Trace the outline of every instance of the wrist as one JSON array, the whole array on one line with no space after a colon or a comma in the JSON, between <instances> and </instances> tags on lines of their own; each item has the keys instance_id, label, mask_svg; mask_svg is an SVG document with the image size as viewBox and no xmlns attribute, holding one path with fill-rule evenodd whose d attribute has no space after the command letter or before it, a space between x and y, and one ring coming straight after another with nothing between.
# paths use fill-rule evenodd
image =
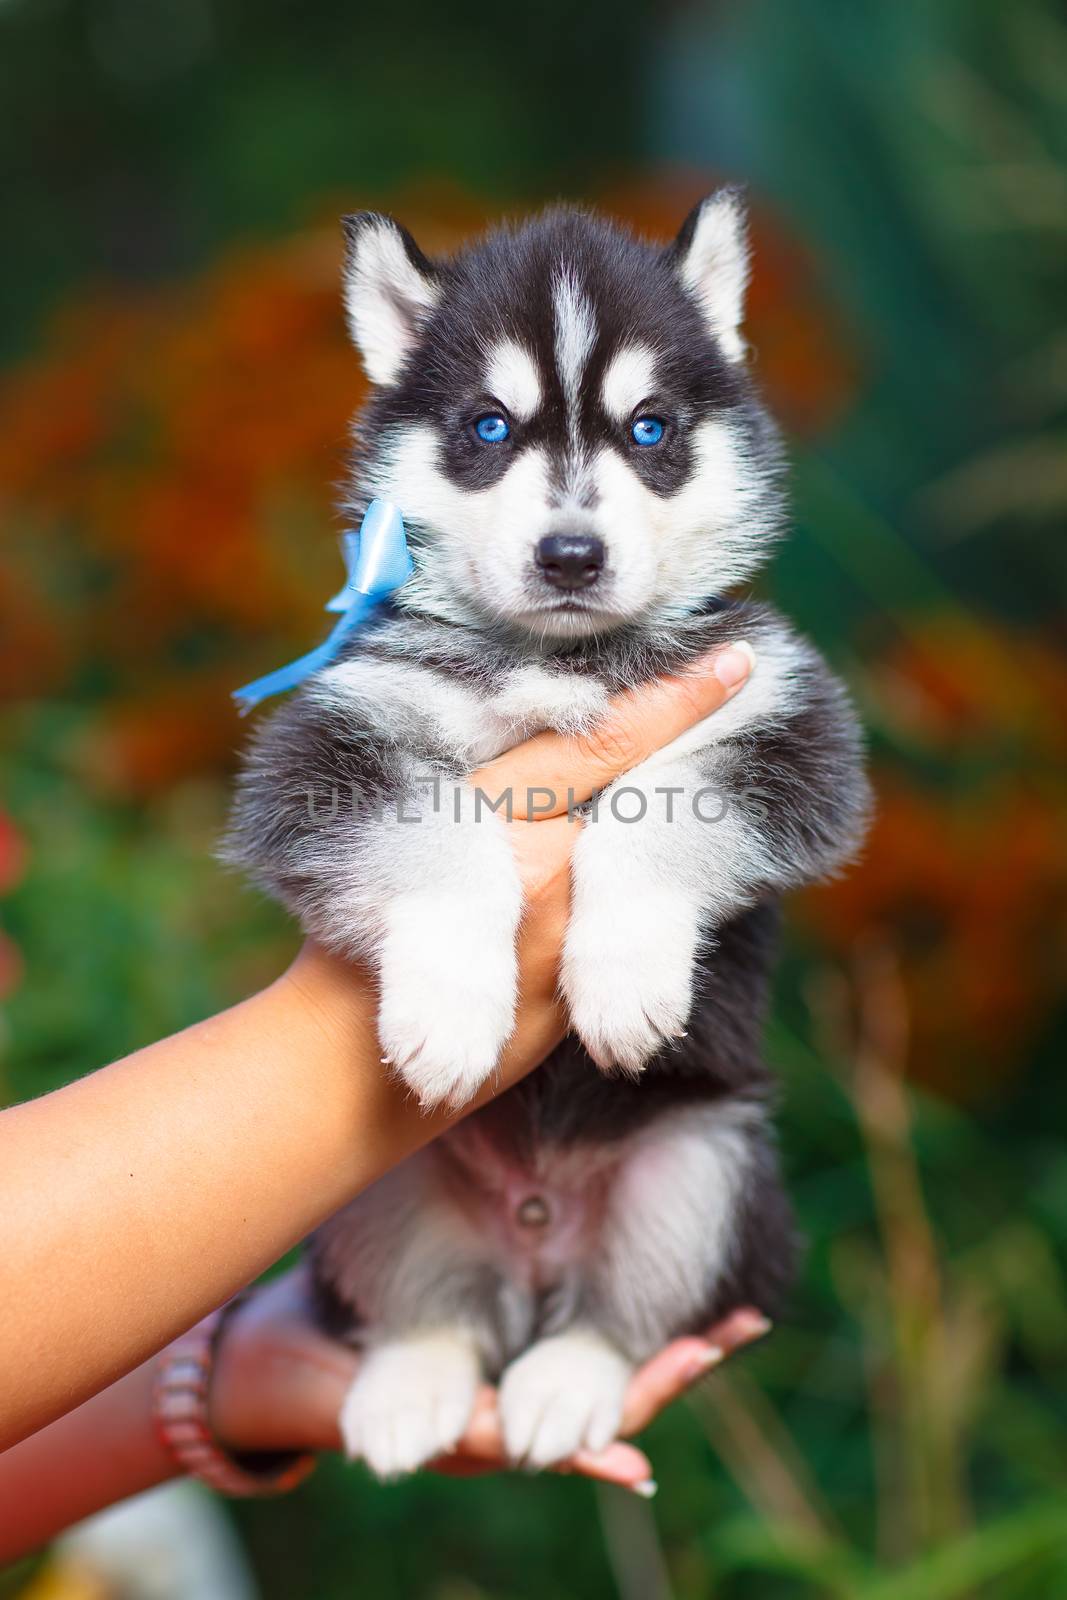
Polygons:
<instances>
[{"instance_id":1,"label":"wrist","mask_svg":"<svg viewBox=\"0 0 1067 1600\"><path fill-rule=\"evenodd\" d=\"M303 945L291 964L266 992L277 994L304 1024L318 1031L330 1048L348 1049L354 1044L364 1044L368 1017L375 1021L377 1004L373 984L365 968L325 949L309 939Z\"/></svg>"},{"instance_id":2,"label":"wrist","mask_svg":"<svg viewBox=\"0 0 1067 1600\"><path fill-rule=\"evenodd\" d=\"M356 1352L324 1335L315 1325L308 1305L306 1268L300 1267L258 1288L232 1315L218 1344L210 1400L210 1423L217 1440L231 1452L337 1449L339 1442L337 1418L358 1366Z\"/></svg>"},{"instance_id":3,"label":"wrist","mask_svg":"<svg viewBox=\"0 0 1067 1600\"><path fill-rule=\"evenodd\" d=\"M296 1486L313 1468L315 1456L286 1447L282 1451L238 1453L217 1431L214 1404L219 1344L228 1319L238 1308L238 1301L210 1314L170 1346L160 1359L155 1374L152 1410L156 1433L177 1466L223 1494L239 1497L280 1494Z\"/></svg>"}]
</instances>

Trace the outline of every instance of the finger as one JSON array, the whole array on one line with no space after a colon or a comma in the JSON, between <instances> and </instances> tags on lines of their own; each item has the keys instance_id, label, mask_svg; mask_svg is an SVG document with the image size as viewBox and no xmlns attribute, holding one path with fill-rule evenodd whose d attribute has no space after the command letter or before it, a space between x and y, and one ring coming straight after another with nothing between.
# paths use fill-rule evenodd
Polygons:
<instances>
[{"instance_id":1,"label":"finger","mask_svg":"<svg viewBox=\"0 0 1067 1600\"><path fill-rule=\"evenodd\" d=\"M621 1432L627 1435L641 1431L662 1410L731 1354L766 1333L771 1325L755 1308L740 1308L721 1321L705 1337L692 1336L673 1341L661 1350L634 1375L627 1391Z\"/></svg>"},{"instance_id":2,"label":"finger","mask_svg":"<svg viewBox=\"0 0 1067 1600\"><path fill-rule=\"evenodd\" d=\"M513 1464L508 1460L499 1421L496 1389L484 1384L478 1391L468 1426L455 1451L430 1464L432 1469L450 1476L473 1476L495 1471L510 1470ZM581 1451L552 1470L564 1473L573 1472L631 1488L645 1484L651 1477L651 1467L646 1455L636 1446L615 1440L602 1451Z\"/></svg>"},{"instance_id":3,"label":"finger","mask_svg":"<svg viewBox=\"0 0 1067 1600\"><path fill-rule=\"evenodd\" d=\"M479 1387L467 1427L457 1447L457 1454L469 1461L488 1463L491 1469L499 1469L504 1462L504 1447L497 1406L497 1391L490 1385L484 1384Z\"/></svg>"},{"instance_id":4,"label":"finger","mask_svg":"<svg viewBox=\"0 0 1067 1600\"><path fill-rule=\"evenodd\" d=\"M562 1475L577 1474L629 1489L647 1498L654 1490L651 1464L646 1454L634 1445L621 1441L615 1441L600 1452L582 1450L549 1470ZM462 1478L482 1476L499 1471L516 1470L503 1451L503 1443L497 1432L497 1449L487 1450L487 1437L483 1436L473 1443L465 1437L453 1452L428 1463L428 1469L452 1477Z\"/></svg>"},{"instance_id":5,"label":"finger","mask_svg":"<svg viewBox=\"0 0 1067 1600\"><path fill-rule=\"evenodd\" d=\"M563 815L722 706L744 685L756 661L749 643L740 640L705 657L685 673L659 679L614 698L606 715L584 734L540 733L471 774L470 782L494 801L510 792L511 804L507 814L518 820Z\"/></svg>"},{"instance_id":6,"label":"finger","mask_svg":"<svg viewBox=\"0 0 1067 1600\"><path fill-rule=\"evenodd\" d=\"M581 1450L555 1470L562 1472L574 1472L596 1480L619 1485L647 1498L656 1491L650 1460L642 1450L627 1442L615 1441L600 1452Z\"/></svg>"},{"instance_id":7,"label":"finger","mask_svg":"<svg viewBox=\"0 0 1067 1600\"><path fill-rule=\"evenodd\" d=\"M644 1429L654 1417L702 1376L722 1362L724 1355L722 1348L696 1337L674 1341L656 1354L632 1378L625 1400L621 1430L626 1435L637 1433Z\"/></svg>"},{"instance_id":8,"label":"finger","mask_svg":"<svg viewBox=\"0 0 1067 1600\"><path fill-rule=\"evenodd\" d=\"M626 1442L616 1441L600 1452L580 1451L568 1460L550 1469L560 1475L578 1475L630 1489L646 1498L652 1491L646 1486L653 1484L651 1463L643 1451ZM514 1470L513 1465L502 1455L492 1457L466 1455L462 1443L454 1453L438 1457L427 1465L427 1469L450 1477L463 1478L483 1476L499 1471Z\"/></svg>"},{"instance_id":9,"label":"finger","mask_svg":"<svg viewBox=\"0 0 1067 1600\"><path fill-rule=\"evenodd\" d=\"M719 1347L728 1355L766 1336L773 1328L769 1318L755 1307L745 1306L737 1308L711 1328L705 1336L708 1342Z\"/></svg>"}]
</instances>

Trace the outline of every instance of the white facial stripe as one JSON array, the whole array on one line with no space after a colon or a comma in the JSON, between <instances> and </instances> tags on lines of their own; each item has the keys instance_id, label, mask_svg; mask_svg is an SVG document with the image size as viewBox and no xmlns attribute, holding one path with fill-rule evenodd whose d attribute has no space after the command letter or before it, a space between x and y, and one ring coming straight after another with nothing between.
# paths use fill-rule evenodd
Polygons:
<instances>
[{"instance_id":1,"label":"white facial stripe","mask_svg":"<svg viewBox=\"0 0 1067 1600\"><path fill-rule=\"evenodd\" d=\"M555 328L555 358L564 394L572 438L576 436L577 408L580 382L596 336L596 325L592 308L571 270L564 268L557 277L554 294Z\"/></svg>"},{"instance_id":2,"label":"white facial stripe","mask_svg":"<svg viewBox=\"0 0 1067 1600\"><path fill-rule=\"evenodd\" d=\"M620 421L629 417L636 407L652 394L654 375L654 357L652 351L645 345L623 347L614 357L605 372L602 388L603 404L609 415Z\"/></svg>"},{"instance_id":3,"label":"white facial stripe","mask_svg":"<svg viewBox=\"0 0 1067 1600\"><path fill-rule=\"evenodd\" d=\"M515 341L507 340L495 346L491 352L487 375L487 389L513 415L524 421L529 420L538 410L542 398L540 382L536 366L529 352Z\"/></svg>"}]
</instances>

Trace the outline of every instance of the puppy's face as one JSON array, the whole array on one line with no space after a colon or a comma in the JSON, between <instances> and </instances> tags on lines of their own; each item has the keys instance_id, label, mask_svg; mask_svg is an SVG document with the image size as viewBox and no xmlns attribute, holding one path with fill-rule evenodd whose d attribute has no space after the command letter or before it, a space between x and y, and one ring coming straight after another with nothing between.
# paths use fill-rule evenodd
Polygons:
<instances>
[{"instance_id":1,"label":"puppy's face","mask_svg":"<svg viewBox=\"0 0 1067 1600\"><path fill-rule=\"evenodd\" d=\"M585 213L557 210L513 230L500 230L450 263L430 263L398 224L372 213L349 218L345 297L350 328L377 390L357 430L356 503L374 494L398 503L415 545L416 574L404 591L405 603L457 622L510 625L543 637L572 637L643 619L680 616L743 579L757 567L779 522L778 457L772 429L745 375L740 325L748 258L737 197L726 191L698 206L669 250L650 246Z\"/></svg>"}]
</instances>

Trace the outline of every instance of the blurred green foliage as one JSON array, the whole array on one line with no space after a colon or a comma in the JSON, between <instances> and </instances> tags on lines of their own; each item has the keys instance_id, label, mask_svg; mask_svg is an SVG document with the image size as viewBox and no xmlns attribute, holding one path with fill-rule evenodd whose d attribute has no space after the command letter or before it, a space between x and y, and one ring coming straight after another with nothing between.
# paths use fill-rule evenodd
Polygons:
<instances>
[{"instance_id":1,"label":"blurred green foliage","mask_svg":"<svg viewBox=\"0 0 1067 1600\"><path fill-rule=\"evenodd\" d=\"M29 344L37 315L66 283L100 275L134 281L195 267L236 234L273 234L306 218L310 203L331 192L389 193L412 178L434 172L512 203L557 188L576 193L607 170L630 168L642 153L638 82L649 15L635 0L593 0L579 7L551 0L535 8L502 8L489 19L476 10L411 0L400 19L387 7L356 7L344 0L144 0L0 0L0 126L0 176L9 249L0 263L0 292L10 311L2 332L10 347Z\"/></svg>"},{"instance_id":2,"label":"blurred green foliage","mask_svg":"<svg viewBox=\"0 0 1067 1600\"><path fill-rule=\"evenodd\" d=\"M783 1077L782 1145L811 1248L794 1312L770 1340L649 1432L661 1494L650 1509L572 1480L420 1481L385 1489L333 1461L286 1503L234 1508L266 1598L335 1600L354 1591L386 1600L792 1599L1041 1600L1066 1592L1067 1160L1064 1155L1065 671L1054 641L1063 613L1067 349L1063 332L1067 167L1067 30L1052 0L758 0L655 11L629 3L461 14L419 1L399 18L330 0L0 0L0 157L8 247L0 258L10 379L0 392L5 544L0 561L0 645L5 694L0 886L7 884L3 1092L33 1095L223 1005L273 974L294 940L281 918L212 864L235 740L225 691L304 642L335 573L326 497L356 380L334 312L335 243L309 226L355 202L393 202L445 240L494 210L558 193L600 195L648 226L670 225L674 193L727 176L751 181L757 220L756 323L763 374L795 437L798 530L768 580L776 597L846 670L870 726L881 813L865 864L840 885L804 899L794 918L768 1048Z\"/></svg>"}]
</instances>

